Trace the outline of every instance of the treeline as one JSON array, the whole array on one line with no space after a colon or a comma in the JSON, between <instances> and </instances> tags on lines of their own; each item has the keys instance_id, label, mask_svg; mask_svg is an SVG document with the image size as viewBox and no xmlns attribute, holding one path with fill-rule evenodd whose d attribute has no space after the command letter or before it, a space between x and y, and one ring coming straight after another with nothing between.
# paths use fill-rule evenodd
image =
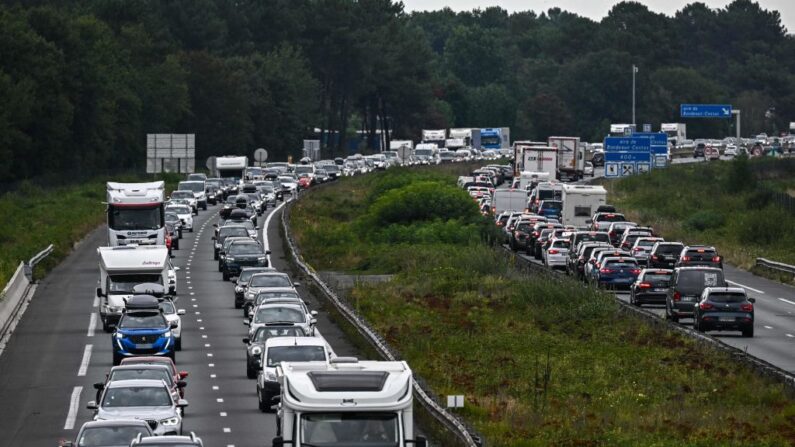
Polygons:
<instances>
[{"instance_id":1,"label":"treeline","mask_svg":"<svg viewBox=\"0 0 795 447\"><path fill-rule=\"evenodd\" d=\"M795 43L782 27L778 12L766 11L748 0L739 0L718 11L697 3L685 8L672 18L653 13L637 2L618 3L601 23L556 9L540 14L529 12L510 14L499 8L460 13L449 11L405 14L402 4L387 0L72 0L0 0L0 171L0 183L55 173L76 177L99 173L143 168L146 132L197 133L197 168L212 154L251 154L256 147L266 147L274 159L300 155L301 139L318 137L327 143L325 156L344 154L350 149L345 139L361 131L363 145L374 145L378 131L390 130L395 137L417 139L422 128L510 126L514 138L540 139L552 134L575 134L590 140L602 139L610 123L631 120L631 64L639 65L637 123L677 120L679 102L729 102L742 109L744 133L782 130L795 114ZM727 121L689 123L690 136L726 134L730 129Z\"/></svg>"}]
</instances>

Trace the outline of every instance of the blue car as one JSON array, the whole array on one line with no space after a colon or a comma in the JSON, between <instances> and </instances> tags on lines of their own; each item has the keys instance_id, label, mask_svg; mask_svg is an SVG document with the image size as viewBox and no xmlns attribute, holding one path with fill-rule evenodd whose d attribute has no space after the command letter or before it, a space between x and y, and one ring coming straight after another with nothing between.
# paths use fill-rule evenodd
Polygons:
<instances>
[{"instance_id":1,"label":"blue car","mask_svg":"<svg viewBox=\"0 0 795 447\"><path fill-rule=\"evenodd\" d=\"M597 285L610 288L629 288L636 280L641 271L636 259L631 257L610 257L604 258L599 270L595 272Z\"/></svg>"},{"instance_id":2,"label":"blue car","mask_svg":"<svg viewBox=\"0 0 795 447\"><path fill-rule=\"evenodd\" d=\"M563 202L559 200L542 200L539 205L537 214L549 218L560 219L562 214Z\"/></svg>"},{"instance_id":3,"label":"blue car","mask_svg":"<svg viewBox=\"0 0 795 447\"><path fill-rule=\"evenodd\" d=\"M165 356L175 360L175 339L171 331L172 325L167 321L160 308L156 297L145 295L140 295L129 298L124 312L112 336L113 360L113 366L118 365L123 358L135 356Z\"/></svg>"}]
</instances>

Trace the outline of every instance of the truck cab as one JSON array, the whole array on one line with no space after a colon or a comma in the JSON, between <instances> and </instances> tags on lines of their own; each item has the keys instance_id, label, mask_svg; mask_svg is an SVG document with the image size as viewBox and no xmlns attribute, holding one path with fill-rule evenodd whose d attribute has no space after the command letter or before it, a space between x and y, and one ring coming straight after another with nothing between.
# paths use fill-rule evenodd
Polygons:
<instances>
[{"instance_id":1,"label":"truck cab","mask_svg":"<svg viewBox=\"0 0 795 447\"><path fill-rule=\"evenodd\" d=\"M354 358L337 357L329 362L282 363L275 370L281 388L277 438L273 439L272 446L343 445L347 447L374 446L427 447L427 440L421 436L416 436L413 415L412 373L407 363L402 361L359 361Z\"/></svg>"},{"instance_id":2,"label":"truck cab","mask_svg":"<svg viewBox=\"0 0 795 447\"><path fill-rule=\"evenodd\" d=\"M164 246L137 246L131 245L120 247L100 247L97 251L100 257L100 272L99 285L96 290L96 295L100 300L100 316L104 331L109 332L116 326L125 308L125 300L133 296L135 286L144 283L154 283L166 287L169 283L169 258L168 249Z\"/></svg>"},{"instance_id":3,"label":"truck cab","mask_svg":"<svg viewBox=\"0 0 795 447\"><path fill-rule=\"evenodd\" d=\"M107 182L106 186L107 194L107 211L108 241L110 246L121 246L129 244L146 245L165 245L165 230L164 193L165 185L163 181L144 183L129 183Z\"/></svg>"}]
</instances>

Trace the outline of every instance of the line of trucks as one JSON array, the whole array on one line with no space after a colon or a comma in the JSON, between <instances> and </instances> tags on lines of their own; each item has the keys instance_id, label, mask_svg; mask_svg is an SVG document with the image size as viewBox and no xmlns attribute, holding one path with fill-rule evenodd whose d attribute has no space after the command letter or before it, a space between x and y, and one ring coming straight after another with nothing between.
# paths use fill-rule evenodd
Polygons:
<instances>
[{"instance_id":1,"label":"line of trucks","mask_svg":"<svg viewBox=\"0 0 795 447\"><path fill-rule=\"evenodd\" d=\"M581 144L580 137L572 137L550 136L546 142L518 141L513 143L514 173L517 177L523 172L532 172L539 173L546 178L568 181L576 181L584 178L585 161L585 145Z\"/></svg>"}]
</instances>

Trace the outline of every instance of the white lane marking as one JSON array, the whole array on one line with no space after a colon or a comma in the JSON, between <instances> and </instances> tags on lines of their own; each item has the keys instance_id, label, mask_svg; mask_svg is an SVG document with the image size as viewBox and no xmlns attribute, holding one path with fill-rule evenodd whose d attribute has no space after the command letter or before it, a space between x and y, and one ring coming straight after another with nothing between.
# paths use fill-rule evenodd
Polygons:
<instances>
[{"instance_id":1,"label":"white lane marking","mask_svg":"<svg viewBox=\"0 0 795 447\"><path fill-rule=\"evenodd\" d=\"M85 347L81 363L78 371L77 376L81 377L86 375L87 369L89 365L93 347L93 345L88 343Z\"/></svg>"},{"instance_id":2,"label":"white lane marking","mask_svg":"<svg viewBox=\"0 0 795 447\"><path fill-rule=\"evenodd\" d=\"M95 334L96 327L97 321L97 314L93 312L92 311L90 318L87 334L88 337L93 337Z\"/></svg>"},{"instance_id":3,"label":"white lane marking","mask_svg":"<svg viewBox=\"0 0 795 447\"><path fill-rule=\"evenodd\" d=\"M80 399L83 387L81 386L75 386L71 395L69 408L63 430L73 430L76 420L77 414L79 407Z\"/></svg>"},{"instance_id":4,"label":"white lane marking","mask_svg":"<svg viewBox=\"0 0 795 447\"><path fill-rule=\"evenodd\" d=\"M217 377L216 374L210 374L210 378L215 378Z\"/></svg>"},{"instance_id":5,"label":"white lane marking","mask_svg":"<svg viewBox=\"0 0 795 447\"><path fill-rule=\"evenodd\" d=\"M95 297L93 301L93 307L99 307L99 302L100 304L99 297Z\"/></svg>"},{"instance_id":6,"label":"white lane marking","mask_svg":"<svg viewBox=\"0 0 795 447\"><path fill-rule=\"evenodd\" d=\"M227 427L224 427L223 430L224 433L230 433L231 431L231 429Z\"/></svg>"},{"instance_id":7,"label":"white lane marking","mask_svg":"<svg viewBox=\"0 0 795 447\"><path fill-rule=\"evenodd\" d=\"M265 250L269 250L269 242L267 236L267 232L270 222L272 218L280 208L284 206L288 201L283 201L280 205L273 209L266 219L263 226L263 231L262 235L263 243ZM268 264L270 267L271 263L271 258L270 254L267 255Z\"/></svg>"},{"instance_id":8,"label":"white lane marking","mask_svg":"<svg viewBox=\"0 0 795 447\"><path fill-rule=\"evenodd\" d=\"M218 398L215 400L219 403L223 403L224 401L224 399L222 398Z\"/></svg>"},{"instance_id":9,"label":"white lane marking","mask_svg":"<svg viewBox=\"0 0 795 447\"><path fill-rule=\"evenodd\" d=\"M208 348L211 347L211 344L207 343L204 345L204 346Z\"/></svg>"},{"instance_id":10,"label":"white lane marking","mask_svg":"<svg viewBox=\"0 0 795 447\"><path fill-rule=\"evenodd\" d=\"M213 357L213 353L207 353L207 355L206 353L207 357Z\"/></svg>"},{"instance_id":11,"label":"white lane marking","mask_svg":"<svg viewBox=\"0 0 795 447\"><path fill-rule=\"evenodd\" d=\"M771 326L766 325L763 327L769 330L771 330L774 328Z\"/></svg>"},{"instance_id":12,"label":"white lane marking","mask_svg":"<svg viewBox=\"0 0 795 447\"><path fill-rule=\"evenodd\" d=\"M214 363L210 363L209 362L208 367L213 368L215 366Z\"/></svg>"},{"instance_id":13,"label":"white lane marking","mask_svg":"<svg viewBox=\"0 0 795 447\"><path fill-rule=\"evenodd\" d=\"M195 295L195 292L189 292L190 295L193 296Z\"/></svg>"},{"instance_id":14,"label":"white lane marking","mask_svg":"<svg viewBox=\"0 0 795 447\"><path fill-rule=\"evenodd\" d=\"M199 306L197 304L193 304L192 307L196 308Z\"/></svg>"},{"instance_id":15,"label":"white lane marking","mask_svg":"<svg viewBox=\"0 0 795 447\"><path fill-rule=\"evenodd\" d=\"M794 335L787 333L786 336L790 338L791 338L795 337L795 335Z\"/></svg>"},{"instance_id":16,"label":"white lane marking","mask_svg":"<svg viewBox=\"0 0 795 447\"><path fill-rule=\"evenodd\" d=\"M795 305L795 302L782 298L777 298L781 301L792 305Z\"/></svg>"},{"instance_id":17,"label":"white lane marking","mask_svg":"<svg viewBox=\"0 0 795 447\"><path fill-rule=\"evenodd\" d=\"M204 320L200 319L195 320L198 322L202 322Z\"/></svg>"},{"instance_id":18,"label":"white lane marking","mask_svg":"<svg viewBox=\"0 0 795 447\"><path fill-rule=\"evenodd\" d=\"M765 292L748 286L732 281L728 280L727 280L726 281L727 283L747 289L760 294L765 294Z\"/></svg>"},{"instance_id":19,"label":"white lane marking","mask_svg":"<svg viewBox=\"0 0 795 447\"><path fill-rule=\"evenodd\" d=\"M212 386L212 389L217 391L218 389L219 391L219 387L217 386Z\"/></svg>"},{"instance_id":20,"label":"white lane marking","mask_svg":"<svg viewBox=\"0 0 795 447\"><path fill-rule=\"evenodd\" d=\"M221 417L227 417L227 413L225 412L221 412L219 413Z\"/></svg>"},{"instance_id":21,"label":"white lane marking","mask_svg":"<svg viewBox=\"0 0 795 447\"><path fill-rule=\"evenodd\" d=\"M201 330L205 330L205 327L201 326L203 327L198 328Z\"/></svg>"}]
</instances>

